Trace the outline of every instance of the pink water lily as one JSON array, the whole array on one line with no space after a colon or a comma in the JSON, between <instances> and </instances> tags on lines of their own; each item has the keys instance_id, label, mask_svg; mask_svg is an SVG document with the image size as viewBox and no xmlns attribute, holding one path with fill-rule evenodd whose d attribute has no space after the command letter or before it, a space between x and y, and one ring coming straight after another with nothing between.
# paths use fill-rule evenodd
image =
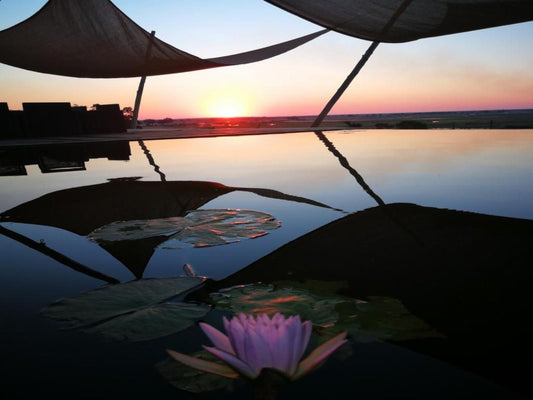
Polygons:
<instances>
[{"instance_id":1,"label":"pink water lily","mask_svg":"<svg viewBox=\"0 0 533 400\"><path fill-rule=\"evenodd\" d=\"M168 354L177 361L202 371L231 378L242 376L251 379L256 379L264 368L273 369L283 374L291 381L298 379L312 371L325 361L330 355L346 342L346 332L341 333L325 342L312 351L304 360L300 361L306 350L310 338L312 326L311 321L302 322L299 316L291 316L287 318L278 313L271 318L265 314L261 314L256 317L241 313L229 320L224 317L223 322L227 335L205 323L200 323L201 328L211 341L215 347L203 346L207 351L224 361L225 365L200 359L176 352L172 350L167 350Z\"/></svg>"}]
</instances>

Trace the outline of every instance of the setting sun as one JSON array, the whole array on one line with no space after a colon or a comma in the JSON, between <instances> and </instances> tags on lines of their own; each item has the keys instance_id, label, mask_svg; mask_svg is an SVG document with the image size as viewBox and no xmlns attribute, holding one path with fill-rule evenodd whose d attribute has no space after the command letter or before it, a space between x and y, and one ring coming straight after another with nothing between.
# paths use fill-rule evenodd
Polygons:
<instances>
[{"instance_id":1,"label":"setting sun","mask_svg":"<svg viewBox=\"0 0 533 400\"><path fill-rule=\"evenodd\" d=\"M229 118L234 117L247 116L249 112L248 101L244 94L236 92L218 92L218 93L211 95L204 103L205 112L212 117L218 117Z\"/></svg>"}]
</instances>

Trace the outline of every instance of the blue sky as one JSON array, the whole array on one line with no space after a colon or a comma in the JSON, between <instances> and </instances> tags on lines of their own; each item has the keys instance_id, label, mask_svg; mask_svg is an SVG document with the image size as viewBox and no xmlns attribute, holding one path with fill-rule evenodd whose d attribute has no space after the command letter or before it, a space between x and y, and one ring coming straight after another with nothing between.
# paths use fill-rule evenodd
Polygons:
<instances>
[{"instance_id":1,"label":"blue sky","mask_svg":"<svg viewBox=\"0 0 533 400\"><path fill-rule=\"evenodd\" d=\"M365 67L333 109L332 114L518 108L533 108L533 22L524 23L398 44L381 44ZM295 115L314 115L320 111L368 47L369 42L331 32L290 52L259 63L147 78L140 114L141 118L181 118L236 114L260 116ZM206 58L227 55L268 45L316 31L319 27L260 0L153 0L149 2L137 0L114 0L114 4L146 30L154 30L159 38L189 53ZM23 101L69 101L73 104L118 103L123 107L133 105L139 79L81 79L41 74L0 64L1 101L7 101L11 109L19 109ZM29 17L45 4L45 0L0 0L0 29L5 29Z\"/></svg>"}]
</instances>

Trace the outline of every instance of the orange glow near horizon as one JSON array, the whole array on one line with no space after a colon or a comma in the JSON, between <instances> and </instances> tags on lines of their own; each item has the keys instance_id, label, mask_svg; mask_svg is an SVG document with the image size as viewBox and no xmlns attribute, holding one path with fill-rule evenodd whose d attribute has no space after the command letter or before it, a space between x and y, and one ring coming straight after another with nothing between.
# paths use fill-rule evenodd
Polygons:
<instances>
[{"instance_id":1,"label":"orange glow near horizon","mask_svg":"<svg viewBox=\"0 0 533 400\"><path fill-rule=\"evenodd\" d=\"M249 115L249 103L246 95L237 91L219 91L209 96L206 100L203 101L203 108L209 117L216 117L227 118L247 116Z\"/></svg>"}]
</instances>

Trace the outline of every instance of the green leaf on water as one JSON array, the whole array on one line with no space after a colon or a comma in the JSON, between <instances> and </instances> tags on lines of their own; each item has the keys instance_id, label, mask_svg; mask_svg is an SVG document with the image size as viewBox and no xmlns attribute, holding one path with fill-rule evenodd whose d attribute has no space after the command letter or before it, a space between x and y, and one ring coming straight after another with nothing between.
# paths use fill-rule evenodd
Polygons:
<instances>
[{"instance_id":1,"label":"green leaf on water","mask_svg":"<svg viewBox=\"0 0 533 400\"><path fill-rule=\"evenodd\" d=\"M378 296L369 296L366 302L360 300L353 302L341 303L337 309L341 316L338 326L349 331L354 338L362 341L367 340L376 339L398 341L426 338L443 338L444 336L435 330L424 321L414 315L397 299Z\"/></svg>"},{"instance_id":2,"label":"green leaf on water","mask_svg":"<svg viewBox=\"0 0 533 400\"><path fill-rule=\"evenodd\" d=\"M144 220L117 221L99 228L89 234L89 239L101 242L110 241L135 240L158 236L169 236L168 240L158 247L167 249L177 249L191 247L200 247L213 246L232 243L247 239L260 237L266 235L271 230L279 228L280 222L271 215L266 213L250 210L226 209L191 210L186 216Z\"/></svg>"},{"instance_id":3,"label":"green leaf on water","mask_svg":"<svg viewBox=\"0 0 533 400\"><path fill-rule=\"evenodd\" d=\"M169 358L155 365L157 370L170 384L179 389L194 393L198 393L226 388L231 388L234 380L211 374L200 371L174 360ZM189 355L196 358L220 364L222 366L227 366L213 355L204 350Z\"/></svg>"},{"instance_id":4,"label":"green leaf on water","mask_svg":"<svg viewBox=\"0 0 533 400\"><path fill-rule=\"evenodd\" d=\"M101 288L85 292L78 297L62 299L48 306L42 310L42 314L49 318L65 322L66 326L72 328L80 328L87 332L98 333L112 339L126 339L134 341L148 340L178 332L190 326L205 315L211 309L206 305L196 305L180 302L173 302L169 300L190 290L202 284L205 278L184 276L175 278L155 279L143 279L120 284L108 285Z\"/></svg>"},{"instance_id":5,"label":"green leaf on water","mask_svg":"<svg viewBox=\"0 0 533 400\"><path fill-rule=\"evenodd\" d=\"M265 313L271 315L278 312L286 316L295 315L299 315L304 320L311 320L314 325L323 326L327 326L334 323L338 320L338 315L335 309L335 305L343 300L335 296L318 296L308 290L301 288L288 287L258 284L253 284L232 288L216 293L212 293L211 297L217 307L227 309L237 313L242 312L248 314L256 314Z\"/></svg>"},{"instance_id":6,"label":"green leaf on water","mask_svg":"<svg viewBox=\"0 0 533 400\"><path fill-rule=\"evenodd\" d=\"M307 281L303 283L283 282L269 285L259 284L244 285L221 290L210 295L216 307L230 310L236 313L241 312L251 314L266 313L270 315L278 312L287 316L292 315L299 315L304 320L311 320L316 331L326 338L334 335L342 331L347 330L353 338L360 341L383 340L392 340L396 341L442 336L426 323L409 312L399 300L391 298L374 296L365 301L335 294L336 289L343 287L343 282L329 282Z\"/></svg>"},{"instance_id":7,"label":"green leaf on water","mask_svg":"<svg viewBox=\"0 0 533 400\"><path fill-rule=\"evenodd\" d=\"M167 302L143 308L131 313L118 316L110 320L83 330L89 333L97 333L115 340L122 340L141 341L154 339L179 332L191 326L197 321L205 316L209 310L208 306L183 303L177 303Z\"/></svg>"}]
</instances>

